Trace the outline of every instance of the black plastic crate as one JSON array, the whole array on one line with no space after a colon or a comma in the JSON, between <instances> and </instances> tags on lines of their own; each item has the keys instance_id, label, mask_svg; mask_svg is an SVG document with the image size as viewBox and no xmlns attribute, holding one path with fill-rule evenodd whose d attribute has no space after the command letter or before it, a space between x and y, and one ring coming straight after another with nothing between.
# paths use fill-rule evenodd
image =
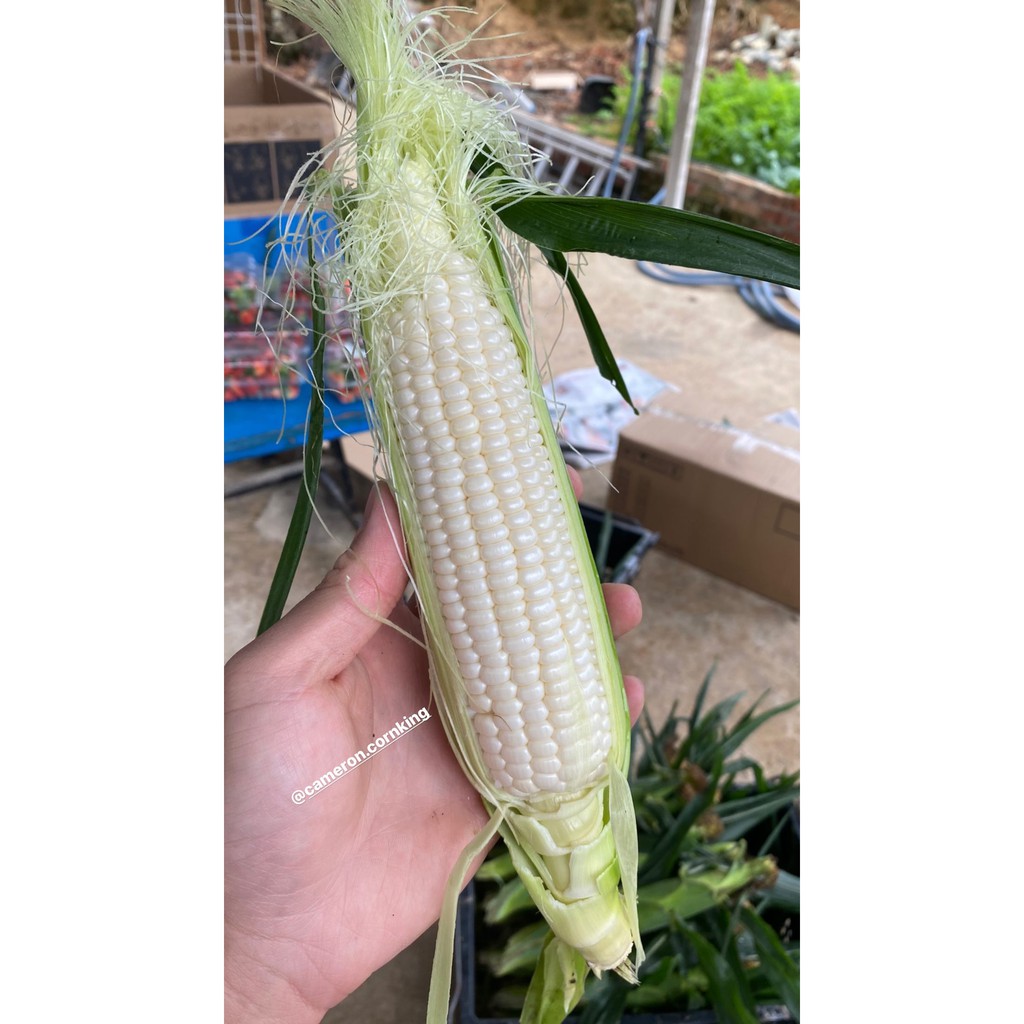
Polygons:
<instances>
[{"instance_id":1,"label":"black plastic crate","mask_svg":"<svg viewBox=\"0 0 1024 1024\"><path fill-rule=\"evenodd\" d=\"M604 582L630 583L639 572L641 561L646 552L658 542L660 535L642 526L637 520L620 516L593 506L581 504L580 509L590 545L596 560L601 556L602 535L607 531L604 538L605 552L604 562L606 569L601 575Z\"/></svg>"},{"instance_id":2,"label":"black plastic crate","mask_svg":"<svg viewBox=\"0 0 1024 1024\"><path fill-rule=\"evenodd\" d=\"M454 974L453 1002L457 1002L457 1011L452 1019L457 1024L518 1024L518 1017L478 1017L476 1010L477 998L476 975L476 932L477 924L475 884L472 880L460 895L457 916L456 943ZM722 1024L713 1010L706 1009L687 1012L627 1013L621 1019L621 1024ZM760 1024L772 1024L793 1021L787 1010L784 1006L758 1007L757 1015ZM567 1018L568 1024L579 1019L576 1013Z\"/></svg>"}]
</instances>

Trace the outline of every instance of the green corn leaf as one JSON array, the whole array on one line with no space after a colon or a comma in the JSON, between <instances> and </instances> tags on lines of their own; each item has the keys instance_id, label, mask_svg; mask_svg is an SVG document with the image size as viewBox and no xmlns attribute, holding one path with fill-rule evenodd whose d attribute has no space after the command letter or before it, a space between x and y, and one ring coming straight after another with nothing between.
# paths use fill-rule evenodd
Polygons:
<instances>
[{"instance_id":1,"label":"green corn leaf","mask_svg":"<svg viewBox=\"0 0 1024 1024\"><path fill-rule=\"evenodd\" d=\"M642 756L638 762L638 774L642 774L648 771L655 765L668 766L668 761L665 754L665 745L675 736L677 721L675 714L678 702L674 701L665 722L660 729L655 729L654 725L646 706L641 715L643 726L641 733L645 748Z\"/></svg>"},{"instance_id":2,"label":"green corn leaf","mask_svg":"<svg viewBox=\"0 0 1024 1024\"><path fill-rule=\"evenodd\" d=\"M691 730L699 720L700 721L704 704L717 666L714 662L706 673L696 696L689 721Z\"/></svg>"},{"instance_id":3,"label":"green corn leaf","mask_svg":"<svg viewBox=\"0 0 1024 1024\"><path fill-rule=\"evenodd\" d=\"M775 883L772 887L764 891L758 904L762 909L770 907L794 913L800 913L800 877L784 870L779 870Z\"/></svg>"},{"instance_id":4,"label":"green corn leaf","mask_svg":"<svg viewBox=\"0 0 1024 1024\"><path fill-rule=\"evenodd\" d=\"M652 803L664 804L665 800L677 789L678 781L674 778L665 778L649 773L631 782L631 789L638 805Z\"/></svg>"},{"instance_id":5,"label":"green corn leaf","mask_svg":"<svg viewBox=\"0 0 1024 1024\"><path fill-rule=\"evenodd\" d=\"M313 502L318 489L323 445L324 406L322 397L326 337L324 305L321 299L315 262L313 241L311 237L308 244L311 287L313 353L311 363L313 385L310 400L307 434L304 449L304 471L289 526L258 628L257 635L261 634L281 618L296 574L312 518Z\"/></svg>"},{"instance_id":6,"label":"green corn leaf","mask_svg":"<svg viewBox=\"0 0 1024 1024\"><path fill-rule=\"evenodd\" d=\"M332 195L332 207L335 218L339 223L343 223L350 219L353 208L355 204L354 198L355 192L353 190L348 192L334 191ZM318 171L313 173L322 173Z\"/></svg>"},{"instance_id":7,"label":"green corn leaf","mask_svg":"<svg viewBox=\"0 0 1024 1024\"><path fill-rule=\"evenodd\" d=\"M705 881L699 877L677 880L669 879L641 887L638 893L639 898L638 911L642 930L644 934L667 927L671 921L687 919L716 905L721 897L712 880Z\"/></svg>"},{"instance_id":8,"label":"green corn leaf","mask_svg":"<svg viewBox=\"0 0 1024 1024\"><path fill-rule=\"evenodd\" d=\"M650 261L674 266L717 271L792 287L799 288L799 246L783 239L706 216L651 204L607 198L552 195L527 196L498 210L498 215L508 228L543 249L561 252L601 252L629 259Z\"/></svg>"},{"instance_id":9,"label":"green corn leaf","mask_svg":"<svg viewBox=\"0 0 1024 1024\"><path fill-rule=\"evenodd\" d=\"M773 877L777 870L773 859L766 857L747 860L739 860L727 867L717 866L676 879L668 879L640 887L638 911L643 932L654 931L693 917L716 906L726 904L738 894Z\"/></svg>"},{"instance_id":10,"label":"green corn leaf","mask_svg":"<svg viewBox=\"0 0 1024 1024\"><path fill-rule=\"evenodd\" d=\"M762 971L775 988L796 1021L799 1022L800 980L798 965L791 957L777 934L758 914L747 906L740 909L740 920L752 937Z\"/></svg>"},{"instance_id":11,"label":"green corn leaf","mask_svg":"<svg viewBox=\"0 0 1024 1024\"><path fill-rule=\"evenodd\" d=\"M681 969L682 959L678 954L662 957L658 964L657 969L641 976L641 983L638 987L627 990L625 1004L627 1009L655 1011L665 1007L684 1008L694 999L704 1002L703 994L707 987L706 977L700 968Z\"/></svg>"},{"instance_id":12,"label":"green corn leaf","mask_svg":"<svg viewBox=\"0 0 1024 1024\"><path fill-rule=\"evenodd\" d=\"M527 985L522 983L510 983L499 987L489 994L487 1001L488 1010L492 1015L509 1016L515 1014L517 1018L522 1010L528 989Z\"/></svg>"},{"instance_id":13,"label":"green corn leaf","mask_svg":"<svg viewBox=\"0 0 1024 1024\"><path fill-rule=\"evenodd\" d=\"M778 814L778 819L769 834L762 843L760 849L756 852L760 856L767 855L773 851L776 842L785 828L792 827L791 819L788 813Z\"/></svg>"},{"instance_id":14,"label":"green corn leaf","mask_svg":"<svg viewBox=\"0 0 1024 1024\"><path fill-rule=\"evenodd\" d=\"M730 752L725 749L725 723L745 694L738 693L718 703L699 719L692 718L688 734L679 748L673 763L677 767L686 759L706 769L720 750L724 758Z\"/></svg>"},{"instance_id":15,"label":"green corn leaf","mask_svg":"<svg viewBox=\"0 0 1024 1024\"><path fill-rule=\"evenodd\" d=\"M522 910L535 906L533 900L525 886L517 876L500 885L502 886L483 902L484 918L487 923L491 925L502 923Z\"/></svg>"},{"instance_id":16,"label":"green corn leaf","mask_svg":"<svg viewBox=\"0 0 1024 1024\"><path fill-rule=\"evenodd\" d=\"M664 799L661 794L650 794L643 801L644 820L650 822L652 830L659 835L669 828L677 815L679 810L679 803L676 785L669 794L671 801ZM638 798L638 794L634 793L634 798Z\"/></svg>"},{"instance_id":17,"label":"green corn leaf","mask_svg":"<svg viewBox=\"0 0 1024 1024\"><path fill-rule=\"evenodd\" d=\"M715 705L702 718L698 719L694 727L694 732L698 734L705 732L715 734L724 727L726 722L733 711L744 698L746 693L740 692L723 699Z\"/></svg>"},{"instance_id":18,"label":"green corn leaf","mask_svg":"<svg viewBox=\"0 0 1024 1024\"><path fill-rule=\"evenodd\" d=\"M541 252L551 269L565 281L585 332L596 366L603 377L612 383L623 399L639 414L630 396L622 373L611 351L610 347L594 311L584 293L578 279L569 266L563 253L540 247Z\"/></svg>"},{"instance_id":19,"label":"green corn leaf","mask_svg":"<svg viewBox=\"0 0 1024 1024\"><path fill-rule=\"evenodd\" d=\"M485 955L485 959L493 974L499 978L514 974L524 970L533 970L539 960L547 937L552 932L545 921L539 920L522 927L509 938L504 948L498 953Z\"/></svg>"},{"instance_id":20,"label":"green corn leaf","mask_svg":"<svg viewBox=\"0 0 1024 1024\"><path fill-rule=\"evenodd\" d=\"M601 980L602 990L592 999L588 988L588 995L579 1024L620 1024L625 1008L629 987L619 981L616 975L608 973Z\"/></svg>"},{"instance_id":21,"label":"green corn leaf","mask_svg":"<svg viewBox=\"0 0 1024 1024\"><path fill-rule=\"evenodd\" d=\"M504 883L516 875L511 855L506 852L488 858L477 871L476 879L483 882L491 882Z\"/></svg>"},{"instance_id":22,"label":"green corn leaf","mask_svg":"<svg viewBox=\"0 0 1024 1024\"><path fill-rule=\"evenodd\" d=\"M755 975L757 963L751 957L753 950L752 943L741 927L739 921L739 904L728 915L726 935L720 944L719 951L729 965L741 998L746 1007L756 1013L756 1000L751 982Z\"/></svg>"},{"instance_id":23,"label":"green corn leaf","mask_svg":"<svg viewBox=\"0 0 1024 1024\"><path fill-rule=\"evenodd\" d=\"M519 1024L561 1024L581 999L589 969L583 956L554 935L549 933L542 950L539 961L528 988Z\"/></svg>"},{"instance_id":24,"label":"green corn leaf","mask_svg":"<svg viewBox=\"0 0 1024 1024\"><path fill-rule=\"evenodd\" d=\"M742 973L738 975L732 963L709 943L707 939L694 929L686 928L686 935L707 978L708 984L708 997L721 1024L758 1024L756 1012Z\"/></svg>"},{"instance_id":25,"label":"green corn leaf","mask_svg":"<svg viewBox=\"0 0 1024 1024\"><path fill-rule=\"evenodd\" d=\"M779 811L784 810L791 806L795 799L795 792L787 790L771 791L721 803L717 806L716 811L725 828L719 838L723 841L729 841L741 838L757 825Z\"/></svg>"},{"instance_id":26,"label":"green corn leaf","mask_svg":"<svg viewBox=\"0 0 1024 1024\"><path fill-rule=\"evenodd\" d=\"M714 799L722 766L719 758L711 771L706 788L691 799L685 806L672 825L660 839L642 866L641 884L659 878L663 878L672 871L691 828L696 821L711 805Z\"/></svg>"},{"instance_id":27,"label":"green corn leaf","mask_svg":"<svg viewBox=\"0 0 1024 1024\"><path fill-rule=\"evenodd\" d=\"M799 700L793 700L773 708L755 717L752 716L753 707L747 712L730 732L728 739L723 743L722 747L725 757L733 752L752 734L756 731L766 722L772 718L789 710L798 704Z\"/></svg>"}]
</instances>

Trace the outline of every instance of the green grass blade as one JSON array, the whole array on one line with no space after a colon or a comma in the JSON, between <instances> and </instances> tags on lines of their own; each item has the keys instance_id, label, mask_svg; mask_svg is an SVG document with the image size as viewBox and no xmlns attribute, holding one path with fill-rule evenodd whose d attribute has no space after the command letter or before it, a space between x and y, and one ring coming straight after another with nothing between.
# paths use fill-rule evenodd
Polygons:
<instances>
[{"instance_id":1,"label":"green grass blade","mask_svg":"<svg viewBox=\"0 0 1024 1024\"><path fill-rule=\"evenodd\" d=\"M290 523L256 634L261 634L281 618L296 574L312 518L313 502L318 489L323 445L324 408L322 396L326 340L325 319L316 270L312 237L309 241L309 260L310 264L313 350L311 364L313 382L304 452L304 469Z\"/></svg>"},{"instance_id":2,"label":"green grass blade","mask_svg":"<svg viewBox=\"0 0 1024 1024\"><path fill-rule=\"evenodd\" d=\"M643 260L682 267L718 271L799 289L799 246L783 239L699 214L651 204L608 198L550 195L528 196L500 209L497 214L508 228L543 249L560 252L602 252L633 260Z\"/></svg>"}]
</instances>

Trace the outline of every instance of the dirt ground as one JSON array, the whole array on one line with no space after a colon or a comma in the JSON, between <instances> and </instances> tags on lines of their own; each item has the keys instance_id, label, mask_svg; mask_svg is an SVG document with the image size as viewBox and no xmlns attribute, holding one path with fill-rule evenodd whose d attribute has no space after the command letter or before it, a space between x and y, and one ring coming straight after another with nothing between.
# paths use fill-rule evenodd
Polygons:
<instances>
[{"instance_id":1,"label":"dirt ground","mask_svg":"<svg viewBox=\"0 0 1024 1024\"><path fill-rule=\"evenodd\" d=\"M486 21L481 37L467 45L466 55L475 59L484 56L519 53L523 56L502 62L502 66L531 70L542 67L571 69L583 74L611 73L630 57L635 21L608 14L608 4L587 4L588 14L563 15L554 7L567 5L544 5L521 0L471 0L465 6L471 10L448 14L449 26L441 29L449 42L462 37ZM799 0L722 0L717 4L710 50L726 48L733 39L757 30L764 18L770 17L783 28L799 28ZM681 60L685 53L686 5L682 3L675 17L668 52L668 60ZM448 6L446 0L428 0L421 5L424 9Z\"/></svg>"},{"instance_id":2,"label":"dirt ground","mask_svg":"<svg viewBox=\"0 0 1024 1024\"><path fill-rule=\"evenodd\" d=\"M633 61L634 36L638 26L621 4L602 3L580 4L587 12L566 17L553 8L572 7L570 3L555 5L528 0L472 0L466 6L473 10L448 15L448 24L440 23L438 27L448 43L464 38L475 29L480 36L467 43L461 55L473 60L501 57L491 68L512 83L525 83L534 71L573 71L581 80L591 76L609 76L622 82L622 73ZM717 4L709 50L708 67L731 67L734 58L715 59L715 51L726 51L733 40L758 30L764 18L772 18L781 28L794 29L800 26L800 5L798 0L722 0ZM667 50L667 62L682 62L686 48L686 4L680 0ZM543 114L558 117L575 109L577 95L531 94ZM446 0L429 0L421 5L425 8L447 6Z\"/></svg>"},{"instance_id":3,"label":"dirt ground","mask_svg":"<svg viewBox=\"0 0 1024 1024\"><path fill-rule=\"evenodd\" d=\"M580 81L592 76L608 76L622 83L624 69L632 65L636 25L635 6L622 0L564 1L556 5L540 0L464 0L436 21L436 29L446 44L463 43L458 57L486 64L491 70L513 84L525 84L534 71L574 72ZM758 30L767 17L784 29L800 28L800 0L718 0L707 61L709 67L731 68L734 57L716 57L734 40ZM531 92L539 115L558 121L577 110L578 92ZM685 0L679 0L665 59L669 64L682 62L685 56L687 27ZM303 79L316 60L315 54L290 55L281 70ZM297 39L306 34L293 28L288 36L282 36L281 21L267 35L277 39ZM453 8L453 0L421 0L421 9ZM574 9L583 12L567 15L559 12Z\"/></svg>"}]
</instances>

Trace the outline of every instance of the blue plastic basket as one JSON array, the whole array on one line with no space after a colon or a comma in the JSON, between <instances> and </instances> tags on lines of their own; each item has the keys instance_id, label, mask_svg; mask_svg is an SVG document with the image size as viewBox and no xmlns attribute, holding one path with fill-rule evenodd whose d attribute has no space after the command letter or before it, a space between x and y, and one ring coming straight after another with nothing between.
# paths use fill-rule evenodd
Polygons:
<instances>
[{"instance_id":1,"label":"blue plastic basket","mask_svg":"<svg viewBox=\"0 0 1024 1024\"><path fill-rule=\"evenodd\" d=\"M314 213L285 212L261 217L224 218L225 266L238 259L252 258L260 273L274 274L284 257L299 262L305 260L307 240L312 234L316 246L315 255L318 260L337 252L338 240L333 218L325 211ZM305 382L300 385L297 397L289 398L255 398L224 403L225 462L276 454L302 446L305 439L311 387ZM330 440L370 430L368 413L361 398L343 399L329 390L325 395L324 440Z\"/></svg>"},{"instance_id":2,"label":"blue plastic basket","mask_svg":"<svg viewBox=\"0 0 1024 1024\"><path fill-rule=\"evenodd\" d=\"M297 211L279 213L262 217L224 218L224 253L226 261L241 256L251 256L261 267L266 263L269 272L276 270L282 258L286 256L290 262L305 258L307 241L311 234L316 244L315 256L319 260L338 251L338 237L333 218L325 211L317 211L313 214Z\"/></svg>"}]
</instances>

